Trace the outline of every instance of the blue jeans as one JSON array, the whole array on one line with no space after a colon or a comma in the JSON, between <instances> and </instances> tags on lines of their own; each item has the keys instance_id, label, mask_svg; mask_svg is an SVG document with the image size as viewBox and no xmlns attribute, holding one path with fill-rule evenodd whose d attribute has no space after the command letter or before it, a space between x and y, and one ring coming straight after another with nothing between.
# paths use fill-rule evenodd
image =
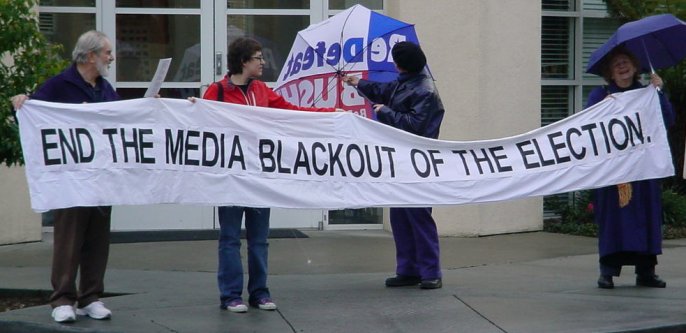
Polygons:
<instances>
[{"instance_id":1,"label":"blue jeans","mask_svg":"<svg viewBox=\"0 0 686 333\"><path fill-rule=\"evenodd\" d=\"M249 278L248 283L249 301L252 305L262 298L271 297L267 285L267 275L269 220L270 208L257 208L233 206L218 207L218 214L220 226L220 233L218 251L218 283L220 294L221 307L225 307L229 302L241 298L243 287L243 270L240 253L241 242L240 238L242 217L245 212L246 235L248 246L248 268Z\"/></svg>"}]
</instances>

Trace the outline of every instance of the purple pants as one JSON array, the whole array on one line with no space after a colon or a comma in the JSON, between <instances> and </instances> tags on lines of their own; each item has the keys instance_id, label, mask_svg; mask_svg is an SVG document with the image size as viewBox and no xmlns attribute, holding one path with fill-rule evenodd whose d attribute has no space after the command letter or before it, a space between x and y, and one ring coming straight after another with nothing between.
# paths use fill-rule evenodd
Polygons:
<instances>
[{"instance_id":1,"label":"purple pants","mask_svg":"<svg viewBox=\"0 0 686 333\"><path fill-rule=\"evenodd\" d=\"M390 208L390 218L396 249L396 257L397 263L396 274L404 276L419 277L423 280L437 279L442 277L440 266L440 257L439 242L436 224L431 215L432 208L429 207L425 208Z\"/></svg>"}]
</instances>

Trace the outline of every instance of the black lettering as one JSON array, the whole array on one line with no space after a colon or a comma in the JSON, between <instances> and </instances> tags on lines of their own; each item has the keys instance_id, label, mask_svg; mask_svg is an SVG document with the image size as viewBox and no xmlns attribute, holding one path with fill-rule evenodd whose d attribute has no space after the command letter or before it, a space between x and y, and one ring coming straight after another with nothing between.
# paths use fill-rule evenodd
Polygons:
<instances>
[{"instance_id":1,"label":"black lettering","mask_svg":"<svg viewBox=\"0 0 686 333\"><path fill-rule=\"evenodd\" d=\"M427 178L430 174L430 165L429 159L421 150L417 149L412 149L410 153L411 153L411 158L412 164L416 173L421 177L423 178ZM425 168L426 169L422 170L419 169L417 164L416 157L417 153L418 154L422 157L424 161Z\"/></svg>"},{"instance_id":2,"label":"black lettering","mask_svg":"<svg viewBox=\"0 0 686 333\"><path fill-rule=\"evenodd\" d=\"M293 173L297 175L299 167L300 168L305 168L307 175L311 175L311 171L309 161L308 155L305 147L303 143L302 142L298 142L298 151L296 157L296 161L294 165Z\"/></svg>"},{"instance_id":3,"label":"black lettering","mask_svg":"<svg viewBox=\"0 0 686 333\"><path fill-rule=\"evenodd\" d=\"M555 138L563 136L562 132L557 132L551 133L547 135L549 142L554 154L556 162L558 164L571 161L571 158L568 156L562 156L557 152L560 150L566 148L566 146L564 142L555 142Z\"/></svg>"},{"instance_id":4,"label":"black lettering","mask_svg":"<svg viewBox=\"0 0 686 333\"><path fill-rule=\"evenodd\" d=\"M217 137L214 133L208 132L203 132L202 139L202 144L201 165L210 167L216 165L220 154L220 150L223 151L220 147L219 142ZM208 152L209 148L208 145L208 141L211 141L214 148L213 156L210 160L208 157ZM222 143L223 146L223 140Z\"/></svg>"},{"instance_id":5,"label":"black lettering","mask_svg":"<svg viewBox=\"0 0 686 333\"><path fill-rule=\"evenodd\" d=\"M498 172L506 172L514 170L511 166L505 166L501 165L501 160L507 159L507 155L498 155L497 152L505 150L503 146L496 146L498 147L493 147L489 148L489 151L495 162Z\"/></svg>"},{"instance_id":6,"label":"black lettering","mask_svg":"<svg viewBox=\"0 0 686 333\"><path fill-rule=\"evenodd\" d=\"M49 158L48 150L58 148L58 144L55 142L47 142L47 135L56 135L57 131L54 129L42 129L41 131L42 147L44 159L44 165L56 165L60 164L60 158Z\"/></svg>"},{"instance_id":7,"label":"black lettering","mask_svg":"<svg viewBox=\"0 0 686 333\"><path fill-rule=\"evenodd\" d=\"M346 148L347 165L351 175L357 178L363 175L365 166L363 153L359 146L355 144L351 144ZM357 153L360 162L359 169L355 170L352 164L352 159L351 152L354 151Z\"/></svg>"},{"instance_id":8,"label":"black lettering","mask_svg":"<svg viewBox=\"0 0 686 333\"><path fill-rule=\"evenodd\" d=\"M187 165L196 165L196 166L200 165L199 160L190 158L188 153L191 151L198 150L199 146L200 145L191 143L191 138L200 138L200 131L190 130L186 132L186 140L184 148L185 152L184 164Z\"/></svg>"},{"instance_id":9,"label":"black lettering","mask_svg":"<svg viewBox=\"0 0 686 333\"><path fill-rule=\"evenodd\" d=\"M466 160L467 159L463 156L468 152L465 150L453 150L451 151L455 154L458 154L462 161L466 175L470 175L470 173Z\"/></svg>"},{"instance_id":10,"label":"black lettering","mask_svg":"<svg viewBox=\"0 0 686 333\"><path fill-rule=\"evenodd\" d=\"M481 150L482 156L477 156L477 154L475 150L470 150L472 156L478 168L480 174L484 174L481 164L483 162L487 162L487 164L489 168L491 173L494 173L494 169L493 164L489 157L488 156L486 149L482 148L479 150Z\"/></svg>"},{"instance_id":11,"label":"black lettering","mask_svg":"<svg viewBox=\"0 0 686 333\"><path fill-rule=\"evenodd\" d=\"M117 161L116 146L115 148L114 140L113 136L117 133L117 129L115 128L111 128L107 129L103 129L103 134L108 136L108 137L110 144L111 151L112 153L113 163L116 163Z\"/></svg>"},{"instance_id":12,"label":"black lettering","mask_svg":"<svg viewBox=\"0 0 686 333\"><path fill-rule=\"evenodd\" d=\"M74 163L78 162L77 146L75 140L73 130L69 128L69 138L66 137L62 129L58 129L59 139L59 144L61 149L62 157L62 164L67 164L67 158L65 148L65 146L71 156Z\"/></svg>"},{"instance_id":13,"label":"black lettering","mask_svg":"<svg viewBox=\"0 0 686 333\"><path fill-rule=\"evenodd\" d=\"M529 163L528 159L527 158L528 155L534 155L535 151L531 150L524 150L524 147L531 144L531 143L530 139L526 141L516 143L516 145L521 154L524 165L526 169L538 168L541 165L538 163Z\"/></svg>"},{"instance_id":14,"label":"black lettering","mask_svg":"<svg viewBox=\"0 0 686 333\"><path fill-rule=\"evenodd\" d=\"M228 168L232 168L234 162L240 162L242 170L246 170L244 155L241 144L239 135L235 135L233 141L231 154L228 166Z\"/></svg>"},{"instance_id":15,"label":"black lettering","mask_svg":"<svg viewBox=\"0 0 686 333\"><path fill-rule=\"evenodd\" d=\"M382 147L381 150L388 153L388 155L390 167L391 178L394 178L395 176L394 163L393 154L395 151L395 149L391 147Z\"/></svg>"},{"instance_id":16,"label":"black lettering","mask_svg":"<svg viewBox=\"0 0 686 333\"><path fill-rule=\"evenodd\" d=\"M374 146L376 153L376 158L378 167L375 171L372 167L371 158L369 148L369 146L365 145L365 153L368 167L368 171L371 177L377 178L381 176L382 172L382 163L381 158L380 147L378 146Z\"/></svg>"},{"instance_id":17,"label":"black lettering","mask_svg":"<svg viewBox=\"0 0 686 333\"><path fill-rule=\"evenodd\" d=\"M140 154L141 160L140 160L142 164L155 164L155 157L145 157L145 149L152 149L154 144L150 141L145 141L145 135L153 135L153 129L140 129L139 132Z\"/></svg>"},{"instance_id":18,"label":"black lettering","mask_svg":"<svg viewBox=\"0 0 686 333\"><path fill-rule=\"evenodd\" d=\"M324 164L323 168L319 168L317 164L316 157L316 150L318 149L324 152L326 151L325 147L322 143L318 142L314 142L312 146L312 165L314 170L317 175L322 176L327 173L328 165L329 164L325 163Z\"/></svg>"},{"instance_id":19,"label":"black lettering","mask_svg":"<svg viewBox=\"0 0 686 333\"><path fill-rule=\"evenodd\" d=\"M581 137L581 133L578 129L574 128L570 128L566 133L566 137L567 145L571 154L575 159L580 160L584 158L586 153L586 148L582 147L580 152L575 151L573 146L572 145L573 140L571 139L571 135L575 133L577 137Z\"/></svg>"},{"instance_id":20,"label":"black lettering","mask_svg":"<svg viewBox=\"0 0 686 333\"><path fill-rule=\"evenodd\" d=\"M338 144L334 153L333 148L333 147L331 143L328 144L329 156L329 160L331 164L330 169L330 175L333 176L334 174L334 166L337 164L342 177L346 177L346 174L341 161L340 160L339 155L341 151L342 147L342 144Z\"/></svg>"},{"instance_id":21,"label":"black lettering","mask_svg":"<svg viewBox=\"0 0 686 333\"><path fill-rule=\"evenodd\" d=\"M276 169L276 162L273 155L275 150L275 145L272 140L264 139L259 139L259 155L261 163L262 171L265 172L274 172ZM270 162L270 166L265 165L265 160Z\"/></svg>"},{"instance_id":22,"label":"black lettering","mask_svg":"<svg viewBox=\"0 0 686 333\"><path fill-rule=\"evenodd\" d=\"M182 158L183 154L184 139L183 130L177 130L176 142L173 136L173 133L171 129L165 129L166 161L167 164L183 164Z\"/></svg>"}]
</instances>

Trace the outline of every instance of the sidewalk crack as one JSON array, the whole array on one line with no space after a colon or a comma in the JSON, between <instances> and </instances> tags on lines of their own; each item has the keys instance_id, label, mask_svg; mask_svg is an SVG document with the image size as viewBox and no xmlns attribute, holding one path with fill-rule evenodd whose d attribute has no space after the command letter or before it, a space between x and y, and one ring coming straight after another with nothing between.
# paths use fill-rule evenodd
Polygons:
<instances>
[{"instance_id":1,"label":"sidewalk crack","mask_svg":"<svg viewBox=\"0 0 686 333\"><path fill-rule=\"evenodd\" d=\"M276 309L276 311L281 317L288 325L293 333L297 333L296 329L294 327L290 322L283 314L280 310L281 309Z\"/></svg>"},{"instance_id":2,"label":"sidewalk crack","mask_svg":"<svg viewBox=\"0 0 686 333\"><path fill-rule=\"evenodd\" d=\"M508 332L491 320L474 308L467 303L459 297L457 295L453 294L454 297L470 309L477 314L504 333L508 333Z\"/></svg>"},{"instance_id":3,"label":"sidewalk crack","mask_svg":"<svg viewBox=\"0 0 686 333\"><path fill-rule=\"evenodd\" d=\"M163 328L168 330L168 331L176 333L180 333L180 332L173 329L169 327L157 322L153 320L150 320L150 322Z\"/></svg>"}]
</instances>

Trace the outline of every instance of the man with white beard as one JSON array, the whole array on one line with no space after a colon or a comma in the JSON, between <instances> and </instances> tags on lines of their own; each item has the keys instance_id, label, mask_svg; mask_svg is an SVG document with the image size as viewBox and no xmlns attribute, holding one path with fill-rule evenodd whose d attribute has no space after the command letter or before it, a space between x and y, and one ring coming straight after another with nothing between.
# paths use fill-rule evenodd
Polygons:
<instances>
[{"instance_id":1,"label":"man with white beard","mask_svg":"<svg viewBox=\"0 0 686 333\"><path fill-rule=\"evenodd\" d=\"M76 320L76 315L85 315L95 319L107 319L111 317L111 313L98 298L104 293L104 279L109 249L111 206L100 206L98 207L72 207L54 210L54 237L51 281L54 291L51 296L52 316L56 322L72 322ZM112 44L105 34L97 31L88 31L80 36L72 53L73 64L61 73L47 80L30 98L45 101L65 103L93 103L120 100L119 96L110 84L104 78L108 73L108 67L114 59L112 52ZM24 95L17 95L12 98L14 109L19 109L30 96ZM76 276L80 268L80 278L78 292L76 286Z\"/></svg>"}]
</instances>

